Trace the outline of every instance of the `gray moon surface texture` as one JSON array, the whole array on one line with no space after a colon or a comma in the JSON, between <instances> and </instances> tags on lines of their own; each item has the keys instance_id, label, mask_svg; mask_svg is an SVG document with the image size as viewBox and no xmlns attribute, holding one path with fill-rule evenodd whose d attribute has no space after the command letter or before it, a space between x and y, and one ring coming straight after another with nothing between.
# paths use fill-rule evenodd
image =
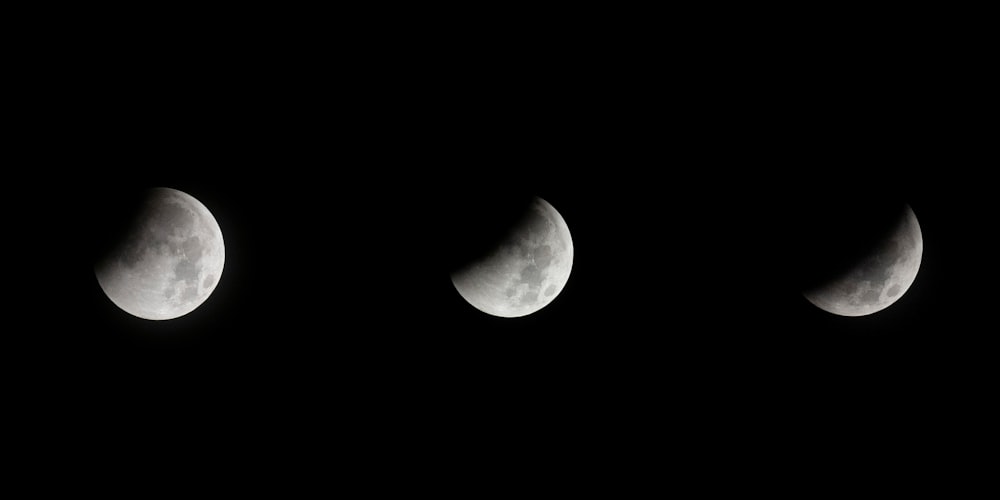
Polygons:
<instances>
[{"instance_id":1,"label":"gray moon surface texture","mask_svg":"<svg viewBox=\"0 0 1000 500\"><path fill-rule=\"evenodd\" d=\"M452 282L462 297L473 306L481 311L494 316L509 318L528 315L544 307L557 297L566 284L572 269L574 252L573 243L567 224L554 207L544 200L536 197L532 202L528 214L521 222L494 251L451 275Z\"/></svg>"},{"instance_id":2,"label":"gray moon surface texture","mask_svg":"<svg viewBox=\"0 0 1000 500\"><path fill-rule=\"evenodd\" d=\"M103 291L115 305L132 315L149 320L164 320L173 319L189 313L201 305L213 292L221 279L225 258L225 250L221 229L215 218L201 202L186 193L171 188L156 188L149 191L132 227L113 251L94 267L98 281Z\"/></svg>"},{"instance_id":3,"label":"gray moon surface texture","mask_svg":"<svg viewBox=\"0 0 1000 500\"><path fill-rule=\"evenodd\" d=\"M892 232L866 257L847 272L818 288L804 292L805 297L813 304L824 310L837 315L854 317L867 315L883 310L897 301L913 284L921 263L923 246L922 235L917 219L911 208L907 206L902 219Z\"/></svg>"}]
</instances>

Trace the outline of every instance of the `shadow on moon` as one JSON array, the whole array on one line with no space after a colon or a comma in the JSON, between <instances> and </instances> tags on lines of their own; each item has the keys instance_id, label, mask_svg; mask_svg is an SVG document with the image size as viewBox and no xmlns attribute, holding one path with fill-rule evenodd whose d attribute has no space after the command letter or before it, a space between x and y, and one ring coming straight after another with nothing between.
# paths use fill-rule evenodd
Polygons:
<instances>
[{"instance_id":1,"label":"shadow on moon","mask_svg":"<svg viewBox=\"0 0 1000 500\"><path fill-rule=\"evenodd\" d=\"M450 209L451 213L441 214L443 219L449 221L445 254L446 269L449 274L459 271L487 256L507 240L532 217L531 208L534 196L526 194L494 193L479 193L472 199L465 197L458 197L459 202Z\"/></svg>"},{"instance_id":2,"label":"shadow on moon","mask_svg":"<svg viewBox=\"0 0 1000 500\"><path fill-rule=\"evenodd\" d=\"M798 244L793 254L799 289L805 291L818 289L849 272L868 256L877 253L892 252L894 243L889 237L909 210L904 203L875 202L841 207L814 207L807 212L813 216L810 220L796 228L795 234Z\"/></svg>"}]
</instances>

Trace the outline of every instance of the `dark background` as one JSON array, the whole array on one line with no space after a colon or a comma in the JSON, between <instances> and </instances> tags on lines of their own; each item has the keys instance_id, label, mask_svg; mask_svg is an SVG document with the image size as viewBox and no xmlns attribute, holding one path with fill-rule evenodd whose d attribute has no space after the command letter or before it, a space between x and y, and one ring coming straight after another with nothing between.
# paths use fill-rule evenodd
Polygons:
<instances>
[{"instance_id":1,"label":"dark background","mask_svg":"<svg viewBox=\"0 0 1000 500\"><path fill-rule=\"evenodd\" d=\"M55 43L27 74L38 104L23 128L30 154L17 167L24 179L8 186L15 204L12 266L25 290L11 308L20 320L6 340L13 392L25 399L25 426L65 440L129 436L177 452L168 442L213 442L230 451L348 449L355 467L392 457L415 465L431 456L490 456L585 470L615 455L669 454L694 471L724 455L750 471L757 459L820 456L833 462L883 455L920 461L975 438L990 370L991 341L985 321L991 224L983 216L988 193L973 95L981 71L958 38L943 46L936 30L825 29L810 22L770 29L733 20L677 29L604 22L552 21L514 32L472 23L450 31L407 22L346 30L229 22L143 36L143 22L121 30L80 30L78 38ZM214 294L199 309L175 321L151 322L125 315L103 295L91 270L103 217L134 191L155 185L181 189L202 201L218 219L226 241L226 269ZM572 277L558 299L534 315L518 319L490 318L463 302L447 278L454 249L479 222L496 217L505 200L537 195L549 201L568 222L576 250ZM798 275L812 260L802 235L905 202L914 209L924 234L924 258L915 284L893 307L869 317L843 319L812 307L796 289Z\"/></svg>"}]
</instances>

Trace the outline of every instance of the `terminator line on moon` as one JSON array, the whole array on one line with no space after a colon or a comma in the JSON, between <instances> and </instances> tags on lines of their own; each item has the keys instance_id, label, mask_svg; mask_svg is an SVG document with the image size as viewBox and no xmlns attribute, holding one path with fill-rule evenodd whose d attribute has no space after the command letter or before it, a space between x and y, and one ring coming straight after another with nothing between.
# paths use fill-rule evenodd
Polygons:
<instances>
[{"instance_id":1,"label":"terminator line on moon","mask_svg":"<svg viewBox=\"0 0 1000 500\"><path fill-rule=\"evenodd\" d=\"M864 316L883 310L897 301L913 284L921 262L923 249L922 234L916 217L911 208L906 206L904 214L895 229L864 259L843 275L818 288L804 292L805 297L816 306L831 313L843 316Z\"/></svg>"},{"instance_id":2,"label":"terminator line on moon","mask_svg":"<svg viewBox=\"0 0 1000 500\"><path fill-rule=\"evenodd\" d=\"M188 314L202 304L215 289L222 275L225 257L225 249L221 230L216 220L205 206L195 198L183 192L167 188L157 188L150 190L133 226L114 250L94 267L101 288L113 303L123 310L137 317L152 320L169 320Z\"/></svg>"},{"instance_id":3,"label":"terminator line on moon","mask_svg":"<svg viewBox=\"0 0 1000 500\"><path fill-rule=\"evenodd\" d=\"M568 227L560 214L545 200L535 197L525 218L493 252L451 275L452 282L462 297L477 309L491 315L508 318L524 316L535 312L549 304L564 288L571 272L573 261L573 243Z\"/></svg>"}]
</instances>

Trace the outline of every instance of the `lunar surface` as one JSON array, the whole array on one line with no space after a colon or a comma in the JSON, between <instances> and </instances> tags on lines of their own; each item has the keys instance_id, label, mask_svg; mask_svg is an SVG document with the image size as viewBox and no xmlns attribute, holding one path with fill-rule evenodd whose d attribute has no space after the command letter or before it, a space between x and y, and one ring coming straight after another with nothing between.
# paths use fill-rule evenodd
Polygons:
<instances>
[{"instance_id":1,"label":"lunar surface","mask_svg":"<svg viewBox=\"0 0 1000 500\"><path fill-rule=\"evenodd\" d=\"M452 282L462 297L473 306L490 315L509 318L528 315L544 307L559 295L568 280L573 262L573 245L569 230L561 215L545 200L535 197L526 217L492 253L452 274Z\"/></svg>"},{"instance_id":2,"label":"lunar surface","mask_svg":"<svg viewBox=\"0 0 1000 500\"><path fill-rule=\"evenodd\" d=\"M842 316L863 316L883 310L897 301L910 287L914 281L921 262L923 245L920 227L913 211L907 206L902 219L896 227L871 253L846 273L822 286L803 293L809 301L823 310Z\"/></svg>"},{"instance_id":3,"label":"lunar surface","mask_svg":"<svg viewBox=\"0 0 1000 500\"><path fill-rule=\"evenodd\" d=\"M173 319L189 313L202 304L216 288L222 275L225 256L223 237L218 223L206 207L195 198L183 192L167 188L157 188L150 191L130 230L112 252L95 266L98 282L111 301L123 310L137 317L153 320Z\"/></svg>"}]
</instances>

